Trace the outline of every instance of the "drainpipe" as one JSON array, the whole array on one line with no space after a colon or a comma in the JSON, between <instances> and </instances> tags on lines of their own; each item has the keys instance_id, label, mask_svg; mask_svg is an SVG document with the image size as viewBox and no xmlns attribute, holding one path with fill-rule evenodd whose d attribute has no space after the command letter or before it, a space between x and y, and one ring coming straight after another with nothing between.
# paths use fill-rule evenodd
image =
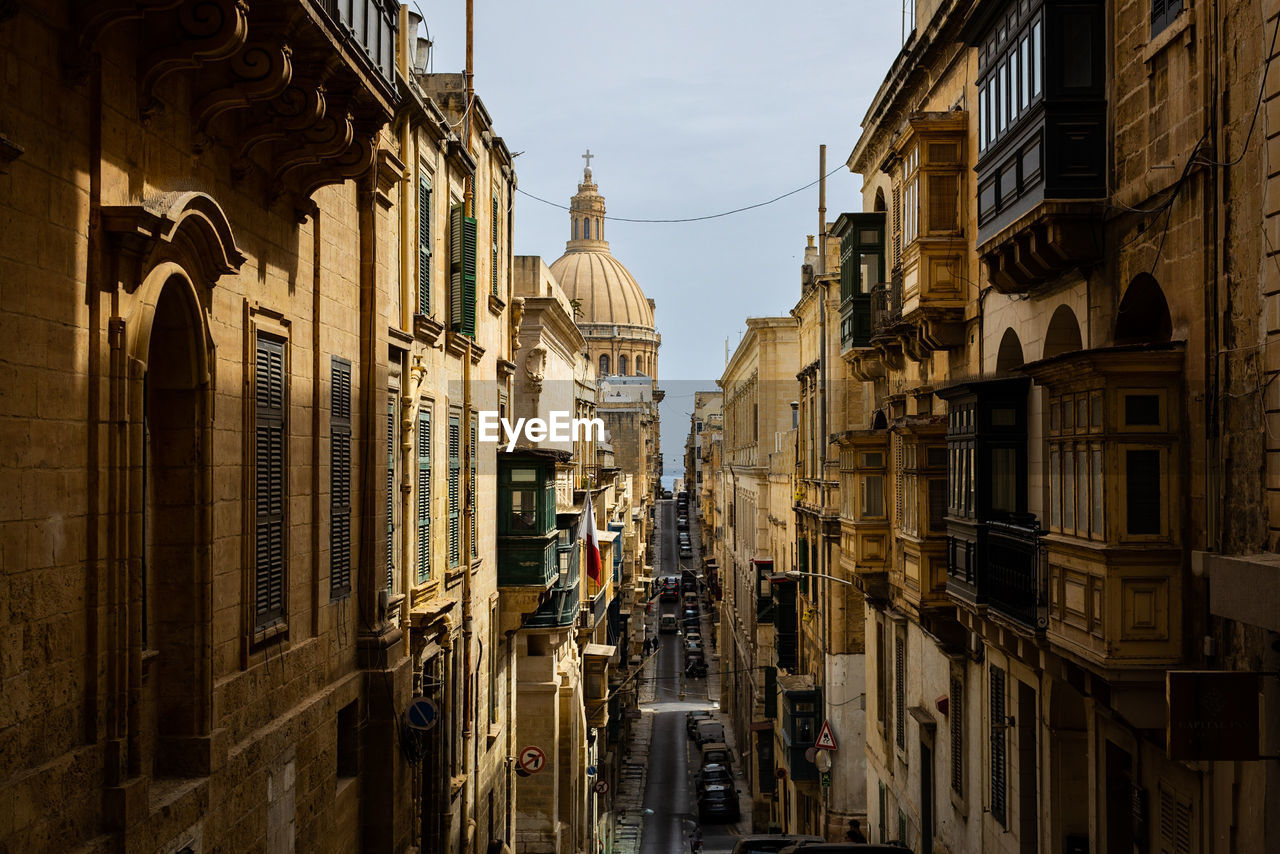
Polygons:
<instances>
[{"instance_id":1,"label":"drainpipe","mask_svg":"<svg viewBox=\"0 0 1280 854\"><path fill-rule=\"evenodd\" d=\"M474 632L471 571L471 548L470 525L466 524L460 533L461 553L463 619L462 623L463 669L465 676L463 745L464 755L469 742L472 748L472 772L463 787L460 815L464 823L460 833L460 851L466 854L472 850L477 819L474 814L479 793L472 793L472 787L478 785L478 751L475 720L476 708L473 672L472 643ZM473 341L469 337L463 359L463 404L460 422L460 446L465 449L461 459L460 486L466 498L465 505L469 514L475 513L475 499L471 492L469 475L473 450L469 438L470 416L472 401L471 373ZM467 0L469 9L472 0ZM470 515L465 518L469 524Z\"/></svg>"}]
</instances>

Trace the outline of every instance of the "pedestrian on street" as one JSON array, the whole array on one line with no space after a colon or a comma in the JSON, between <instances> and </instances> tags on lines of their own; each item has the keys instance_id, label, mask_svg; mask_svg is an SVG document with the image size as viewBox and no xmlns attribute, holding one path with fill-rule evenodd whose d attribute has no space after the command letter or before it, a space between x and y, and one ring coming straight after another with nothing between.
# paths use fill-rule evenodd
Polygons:
<instances>
[{"instance_id":1,"label":"pedestrian on street","mask_svg":"<svg viewBox=\"0 0 1280 854\"><path fill-rule=\"evenodd\" d=\"M860 829L859 821L852 817L849 821L849 825L845 835L847 841L855 843L867 843L867 839Z\"/></svg>"}]
</instances>

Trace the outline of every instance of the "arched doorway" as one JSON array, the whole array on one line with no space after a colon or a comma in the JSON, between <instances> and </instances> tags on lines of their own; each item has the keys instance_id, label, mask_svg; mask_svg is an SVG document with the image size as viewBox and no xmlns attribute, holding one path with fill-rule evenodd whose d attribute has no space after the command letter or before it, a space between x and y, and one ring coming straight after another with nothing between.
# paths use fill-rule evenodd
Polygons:
<instances>
[{"instance_id":1,"label":"arched doorway","mask_svg":"<svg viewBox=\"0 0 1280 854\"><path fill-rule=\"evenodd\" d=\"M201 312L188 281L173 274L164 283L154 307L146 349L143 404L143 480L142 642L149 665L143 669L155 722L152 773L158 777L182 777L208 773L200 751L192 749L191 740L209 733L210 676L208 560L211 538L207 484L210 445L207 436L208 388Z\"/></svg>"},{"instance_id":2,"label":"arched doorway","mask_svg":"<svg viewBox=\"0 0 1280 854\"><path fill-rule=\"evenodd\" d=\"M1116 345L1169 343L1172 336L1172 322L1167 300L1155 278L1143 272L1133 279L1120 302L1116 319L1114 338Z\"/></svg>"},{"instance_id":3,"label":"arched doorway","mask_svg":"<svg viewBox=\"0 0 1280 854\"><path fill-rule=\"evenodd\" d=\"M1076 317L1070 307L1064 304L1059 306L1052 315L1045 339L1043 358L1049 358L1064 353L1082 349L1082 339L1079 325Z\"/></svg>"},{"instance_id":4,"label":"arched doorway","mask_svg":"<svg viewBox=\"0 0 1280 854\"><path fill-rule=\"evenodd\" d=\"M997 355L996 368L996 373L1006 373L1023 365L1024 361L1022 345L1018 336L1014 329L1008 328L1002 337Z\"/></svg>"}]
</instances>

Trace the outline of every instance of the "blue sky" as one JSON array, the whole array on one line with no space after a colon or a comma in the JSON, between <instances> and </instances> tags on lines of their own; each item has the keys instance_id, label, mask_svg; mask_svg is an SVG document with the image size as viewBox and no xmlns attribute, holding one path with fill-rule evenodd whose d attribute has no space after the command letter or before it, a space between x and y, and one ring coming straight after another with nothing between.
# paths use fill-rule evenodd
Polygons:
<instances>
[{"instance_id":1,"label":"blue sky","mask_svg":"<svg viewBox=\"0 0 1280 854\"><path fill-rule=\"evenodd\" d=\"M519 186L528 193L566 205L582 175L584 149L591 147L593 173L611 217L680 218L716 213L764 201L809 183L818 177L818 145L828 144L828 171L842 164L857 141L862 116L901 44L901 7L898 3L741 0L733 3L686 0L514 2L475 0L475 85L500 134L514 153ZM668 475L679 474L693 390L713 387L750 316L785 314L796 300L805 238L817 229L817 186L768 207L705 222L680 224L608 223L605 231L613 250L657 305L660 385L669 392L663 407L663 447ZM543 256L548 264L563 253L569 225L567 213L521 195L516 199L515 253ZM419 4L434 43L433 67L436 72L461 71L465 56L464 1ZM859 207L860 178L842 170L827 180L828 220Z\"/></svg>"}]
</instances>

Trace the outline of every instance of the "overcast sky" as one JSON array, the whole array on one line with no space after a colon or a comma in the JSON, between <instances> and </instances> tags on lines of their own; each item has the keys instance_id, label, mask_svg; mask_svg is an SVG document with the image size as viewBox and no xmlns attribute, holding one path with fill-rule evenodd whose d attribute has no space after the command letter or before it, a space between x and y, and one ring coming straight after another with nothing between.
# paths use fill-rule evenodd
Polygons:
<instances>
[{"instance_id":1,"label":"overcast sky","mask_svg":"<svg viewBox=\"0 0 1280 854\"><path fill-rule=\"evenodd\" d=\"M585 2L581 0L475 0L475 85L500 134L514 153L519 189L566 206L582 176L584 149L591 148L593 174L611 217L682 218L716 213L768 200L817 180L819 143L828 144L828 172L844 163L858 138L862 116L901 44L901 5L895 2L788 0ZM651 224L609 222L605 231L614 255L628 267L657 308L660 386L664 388L662 441L667 475L679 475L694 389L712 389L725 364L725 349L734 350L749 316L783 315L796 303L805 237L817 230L817 186L767 207L701 223ZM540 255L549 264L563 253L570 223L566 212L517 195L514 238L516 255ZM465 1L419 2L432 38L434 72L461 71L465 61ZM843 169L827 180L828 220L860 207L860 179Z\"/></svg>"}]
</instances>

